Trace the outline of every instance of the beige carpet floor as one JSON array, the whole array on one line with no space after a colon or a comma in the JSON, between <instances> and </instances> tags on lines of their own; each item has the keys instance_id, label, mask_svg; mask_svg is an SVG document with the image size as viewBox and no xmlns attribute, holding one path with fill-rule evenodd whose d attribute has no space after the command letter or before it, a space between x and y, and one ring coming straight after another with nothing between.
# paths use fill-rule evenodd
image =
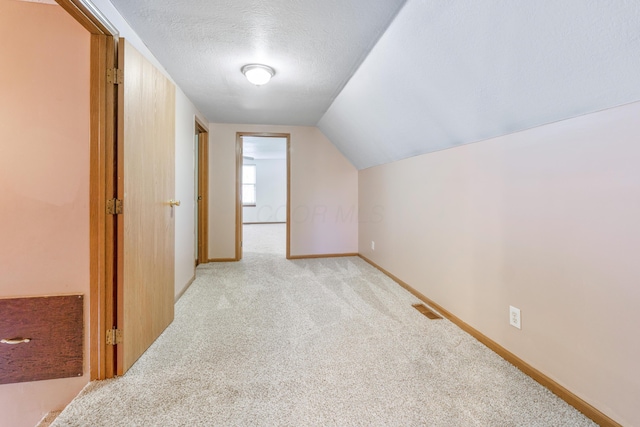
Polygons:
<instances>
[{"instance_id":1,"label":"beige carpet floor","mask_svg":"<svg viewBox=\"0 0 640 427\"><path fill-rule=\"evenodd\" d=\"M358 257L286 261L284 257L284 225L245 226L245 252L243 262L199 265L196 280L177 304L175 321L124 377L90 384L55 420L53 426L480 426L591 426L596 425L447 320L429 320L410 306L418 300Z\"/></svg>"}]
</instances>

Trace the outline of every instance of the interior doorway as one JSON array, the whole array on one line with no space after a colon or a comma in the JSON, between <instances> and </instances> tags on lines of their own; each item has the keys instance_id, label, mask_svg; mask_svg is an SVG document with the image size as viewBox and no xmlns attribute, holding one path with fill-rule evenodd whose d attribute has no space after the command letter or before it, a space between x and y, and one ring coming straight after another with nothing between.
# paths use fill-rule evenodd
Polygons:
<instances>
[{"instance_id":1,"label":"interior doorway","mask_svg":"<svg viewBox=\"0 0 640 427\"><path fill-rule=\"evenodd\" d=\"M285 242L285 255L289 258L290 250L290 134L238 132L236 140L236 244L236 260L242 259L245 245L243 230L245 226L257 227L262 226L284 226L286 235ZM247 237L254 235L247 232Z\"/></svg>"},{"instance_id":2,"label":"interior doorway","mask_svg":"<svg viewBox=\"0 0 640 427\"><path fill-rule=\"evenodd\" d=\"M195 248L196 258L195 262L196 266L208 262L208 182L209 178L208 169L208 131L205 125L195 118L195 136L194 140L195 162L195 186L196 206L195 213Z\"/></svg>"}]
</instances>

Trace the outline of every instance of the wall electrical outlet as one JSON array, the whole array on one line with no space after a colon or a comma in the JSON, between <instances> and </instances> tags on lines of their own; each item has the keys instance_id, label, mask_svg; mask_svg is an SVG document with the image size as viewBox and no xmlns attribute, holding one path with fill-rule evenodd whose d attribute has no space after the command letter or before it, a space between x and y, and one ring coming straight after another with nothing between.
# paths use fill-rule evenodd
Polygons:
<instances>
[{"instance_id":1,"label":"wall electrical outlet","mask_svg":"<svg viewBox=\"0 0 640 427\"><path fill-rule=\"evenodd\" d=\"M516 327L516 328L521 329L521 310L515 307L511 306L509 308L510 317L509 319L510 325Z\"/></svg>"},{"instance_id":2,"label":"wall electrical outlet","mask_svg":"<svg viewBox=\"0 0 640 427\"><path fill-rule=\"evenodd\" d=\"M373 241L371 241L371 249L374 250L375 250L375 242Z\"/></svg>"}]
</instances>

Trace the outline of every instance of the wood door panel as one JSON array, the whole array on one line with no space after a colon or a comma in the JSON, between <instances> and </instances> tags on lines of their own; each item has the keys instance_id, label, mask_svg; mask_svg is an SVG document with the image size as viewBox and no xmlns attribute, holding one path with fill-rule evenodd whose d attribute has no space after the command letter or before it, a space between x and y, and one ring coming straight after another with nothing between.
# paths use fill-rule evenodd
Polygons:
<instances>
[{"instance_id":1,"label":"wood door panel","mask_svg":"<svg viewBox=\"0 0 640 427\"><path fill-rule=\"evenodd\" d=\"M124 83L120 85L119 146L123 177L120 177L123 203L122 227L119 231L122 248L118 289L118 327L123 330L123 342L118 347L118 375L125 373L172 321L174 314L174 208L169 205L169 200L175 197L174 159L175 143L175 86L154 66L127 42L121 39L119 56L123 57Z\"/></svg>"}]
</instances>

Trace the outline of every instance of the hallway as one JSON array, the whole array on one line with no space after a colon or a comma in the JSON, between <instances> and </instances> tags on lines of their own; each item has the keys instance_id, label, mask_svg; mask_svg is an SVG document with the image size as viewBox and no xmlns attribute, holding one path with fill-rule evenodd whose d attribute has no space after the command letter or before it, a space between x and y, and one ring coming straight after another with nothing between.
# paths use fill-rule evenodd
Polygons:
<instances>
[{"instance_id":1,"label":"hallway","mask_svg":"<svg viewBox=\"0 0 640 427\"><path fill-rule=\"evenodd\" d=\"M429 320L410 306L420 301L358 257L313 259L290 261L284 258L284 225L252 225L245 228L247 244L242 262L204 264L197 267L197 279L176 305L176 319L124 377L89 384L55 421L53 426L313 426L559 426L587 426L596 425L447 320Z\"/></svg>"}]
</instances>

